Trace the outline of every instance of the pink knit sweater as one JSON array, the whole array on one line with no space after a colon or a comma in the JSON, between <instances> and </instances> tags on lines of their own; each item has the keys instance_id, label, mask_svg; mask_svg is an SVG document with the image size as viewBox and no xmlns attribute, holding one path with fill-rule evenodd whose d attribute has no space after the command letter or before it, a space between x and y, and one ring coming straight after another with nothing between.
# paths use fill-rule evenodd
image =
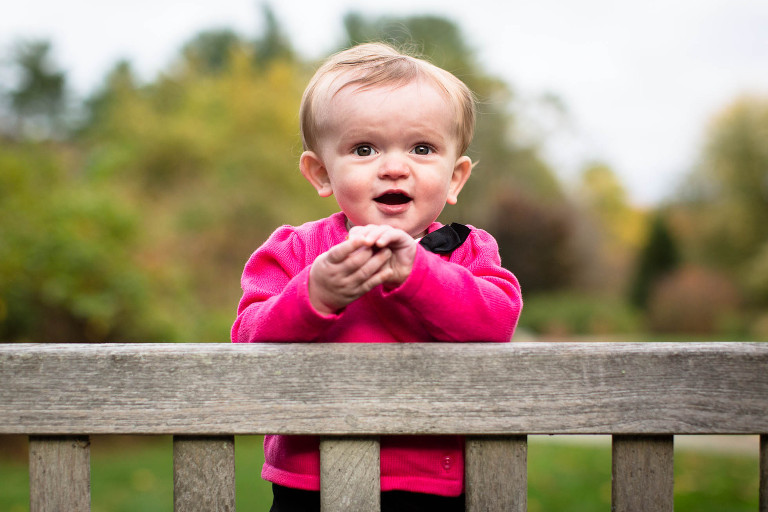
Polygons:
<instances>
[{"instance_id":1,"label":"pink knit sweater","mask_svg":"<svg viewBox=\"0 0 768 512\"><path fill-rule=\"evenodd\" d=\"M401 286L388 292L379 286L335 315L322 315L311 306L308 293L309 268L315 258L347 238L346 219L342 213L296 227L282 226L247 261L242 278L243 294L231 334L233 342L426 342L510 341L523 303L516 277L501 266L496 242L487 232L472 228L469 238L449 256L438 256L419 246L411 275ZM391 436L381 438L381 489L428 493L455 497L463 492L463 438L456 436ZM285 486L308 490L319 490L319 451L317 438L306 436L266 436L263 479ZM439 229L441 224L433 222L428 231Z\"/></svg>"}]
</instances>

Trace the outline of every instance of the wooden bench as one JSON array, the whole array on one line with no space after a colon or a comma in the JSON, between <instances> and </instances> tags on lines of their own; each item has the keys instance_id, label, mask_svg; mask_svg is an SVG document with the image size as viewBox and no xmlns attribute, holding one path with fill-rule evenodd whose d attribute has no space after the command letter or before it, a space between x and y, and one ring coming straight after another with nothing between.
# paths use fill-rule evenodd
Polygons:
<instances>
[{"instance_id":1,"label":"wooden bench","mask_svg":"<svg viewBox=\"0 0 768 512\"><path fill-rule=\"evenodd\" d=\"M768 343L581 343L425 344L128 344L116 345L0 344L0 434L29 434L31 511L74 511L90 509L89 434L174 434L174 504L177 511L235 510L234 434L317 434L323 437L321 448L322 510L376 511L379 507L379 435L418 434L466 434L466 508L471 511L525 511L527 499L527 434L605 434L613 436L613 511L671 511L673 507L673 440L675 434L760 434L760 511L768 512Z\"/></svg>"}]
</instances>

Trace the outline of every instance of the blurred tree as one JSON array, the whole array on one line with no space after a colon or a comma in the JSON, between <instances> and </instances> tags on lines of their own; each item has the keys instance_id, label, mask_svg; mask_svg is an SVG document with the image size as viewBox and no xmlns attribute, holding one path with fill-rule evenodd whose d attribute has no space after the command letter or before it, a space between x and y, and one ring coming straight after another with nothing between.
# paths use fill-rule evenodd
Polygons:
<instances>
[{"instance_id":1,"label":"blurred tree","mask_svg":"<svg viewBox=\"0 0 768 512\"><path fill-rule=\"evenodd\" d=\"M579 285L587 289L621 295L626 290L630 276L632 260L641 243L640 239L643 231L644 213L631 205L624 187L611 167L601 162L594 162L585 166L575 189L575 198L580 208L581 214L578 218L577 252L583 255L584 266L579 277Z\"/></svg>"},{"instance_id":2,"label":"blurred tree","mask_svg":"<svg viewBox=\"0 0 768 512\"><path fill-rule=\"evenodd\" d=\"M635 249L640 245L643 228L643 214L631 205L625 189L612 168L603 162L595 162L586 166L582 172L580 181L577 191L579 201L591 215L595 217L606 233L612 245Z\"/></svg>"},{"instance_id":3,"label":"blurred tree","mask_svg":"<svg viewBox=\"0 0 768 512\"><path fill-rule=\"evenodd\" d=\"M131 249L135 241L137 221L136 213L114 191L71 180L68 150L38 143L0 144L0 306L0 341L69 342L123 341L130 338L158 335L147 319L146 280L136 265Z\"/></svg>"},{"instance_id":4,"label":"blurred tree","mask_svg":"<svg viewBox=\"0 0 768 512\"><path fill-rule=\"evenodd\" d=\"M96 126L104 130L104 124L110 116L109 109L120 101L123 96L133 94L138 90L138 82L130 62L126 60L121 60L108 72L104 84L93 93L85 102L87 114L85 123L80 127L81 135L88 132L90 128Z\"/></svg>"},{"instance_id":5,"label":"blurred tree","mask_svg":"<svg viewBox=\"0 0 768 512\"><path fill-rule=\"evenodd\" d=\"M214 29L199 33L182 48L185 62L191 65L204 74L218 74L228 69L231 53L245 42L231 29Z\"/></svg>"},{"instance_id":6,"label":"blurred tree","mask_svg":"<svg viewBox=\"0 0 768 512\"><path fill-rule=\"evenodd\" d=\"M716 116L711 123L697 169L692 174L684 198L690 211L697 219L696 244L698 248L697 256L731 271L739 269L757 255L768 238L768 146L765 142L768 138L768 98L750 97L740 97Z\"/></svg>"},{"instance_id":7,"label":"blurred tree","mask_svg":"<svg viewBox=\"0 0 768 512\"><path fill-rule=\"evenodd\" d=\"M726 275L714 270L696 266L685 265L659 279L652 291L647 305L649 326L654 332L671 333L682 333L704 335L721 334L740 330L738 316L742 300L738 288Z\"/></svg>"},{"instance_id":8,"label":"blurred tree","mask_svg":"<svg viewBox=\"0 0 768 512\"><path fill-rule=\"evenodd\" d=\"M372 41L385 41L424 56L437 65L452 72L463 79L467 79L473 72L478 71L473 53L466 43L458 26L446 18L430 15L407 17L384 17L367 19L357 12L351 12L344 17L344 25L347 32L346 46Z\"/></svg>"},{"instance_id":9,"label":"blurred tree","mask_svg":"<svg viewBox=\"0 0 768 512\"><path fill-rule=\"evenodd\" d=\"M63 116L66 104L65 73L58 70L52 58L51 44L46 41L19 42L14 50L13 59L18 77L18 84L10 90L11 107L16 117L16 136L40 139L58 135L63 129Z\"/></svg>"},{"instance_id":10,"label":"blurred tree","mask_svg":"<svg viewBox=\"0 0 768 512\"><path fill-rule=\"evenodd\" d=\"M290 61L295 60L295 54L289 39L280 25L270 5L266 3L262 5L262 12L265 24L264 34L255 41L254 48L255 48L254 55L256 62L259 66L264 66L273 61L279 60Z\"/></svg>"},{"instance_id":11,"label":"blurred tree","mask_svg":"<svg viewBox=\"0 0 768 512\"><path fill-rule=\"evenodd\" d=\"M499 245L503 265L513 271L518 279L525 293L533 294L563 289L572 285L579 263L572 245L574 232L574 212L564 204L559 207L542 204L530 197L521 194L501 196L498 200L498 215L487 227L494 235Z\"/></svg>"},{"instance_id":12,"label":"blurred tree","mask_svg":"<svg viewBox=\"0 0 768 512\"><path fill-rule=\"evenodd\" d=\"M680 263L680 257L677 245L664 217L661 213L657 213L652 221L647 241L640 253L636 268L636 272L630 290L630 302L638 308L647 309L650 292L660 280L664 278L677 268Z\"/></svg>"},{"instance_id":13,"label":"blurred tree","mask_svg":"<svg viewBox=\"0 0 768 512\"><path fill-rule=\"evenodd\" d=\"M768 280L764 277L766 246L768 238L768 144L768 97L744 96L736 99L714 116L709 126L699 161L680 194L680 200L675 210L674 221L687 253L692 260L716 269L736 279L752 306L759 308L768 305Z\"/></svg>"},{"instance_id":14,"label":"blurred tree","mask_svg":"<svg viewBox=\"0 0 768 512\"><path fill-rule=\"evenodd\" d=\"M81 172L94 182L106 182L143 212L137 257L151 283L151 300L167 324L177 328L170 338L191 341L225 340L240 293L238 284L243 265L250 253L281 223L299 224L328 214L336 208L333 200L320 201L298 171L298 160L301 148L297 123L298 104L308 77L302 63L279 52L259 63L254 57L254 48L245 38L216 46L227 49L226 60L213 59L222 69L200 64L200 55L223 55L199 49L217 38L196 37L183 51L178 62L153 82L137 87L129 67L118 65L91 101L92 114L88 128L81 135L81 141L88 149ZM279 26L269 29L280 34Z\"/></svg>"}]
</instances>

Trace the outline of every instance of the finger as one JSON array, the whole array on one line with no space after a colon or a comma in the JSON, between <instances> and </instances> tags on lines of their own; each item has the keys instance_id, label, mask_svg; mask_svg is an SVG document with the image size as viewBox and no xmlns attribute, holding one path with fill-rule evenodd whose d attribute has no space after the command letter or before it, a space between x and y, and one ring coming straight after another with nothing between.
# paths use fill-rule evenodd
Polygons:
<instances>
[{"instance_id":1,"label":"finger","mask_svg":"<svg viewBox=\"0 0 768 512\"><path fill-rule=\"evenodd\" d=\"M383 267L388 266L392 257L392 251L388 248L382 248L382 249L372 254L370 258L359 268L359 274L364 277L362 279L367 280L373 275L378 272L380 272Z\"/></svg>"},{"instance_id":2,"label":"finger","mask_svg":"<svg viewBox=\"0 0 768 512\"><path fill-rule=\"evenodd\" d=\"M349 239L360 240L366 245L373 246L380 235L388 227L380 225L371 224L364 226L356 226L351 229L349 233Z\"/></svg>"},{"instance_id":3,"label":"finger","mask_svg":"<svg viewBox=\"0 0 768 512\"><path fill-rule=\"evenodd\" d=\"M413 243L413 238L402 230L390 227L383 231L376 240L376 246L379 247L390 246L397 247L406 246L410 243Z\"/></svg>"},{"instance_id":4,"label":"finger","mask_svg":"<svg viewBox=\"0 0 768 512\"><path fill-rule=\"evenodd\" d=\"M360 288L366 293L376 287L390 280L393 275L393 270L388 265L384 265L372 274L362 284L361 282Z\"/></svg>"},{"instance_id":5,"label":"finger","mask_svg":"<svg viewBox=\"0 0 768 512\"><path fill-rule=\"evenodd\" d=\"M366 245L363 239L356 238L354 239L349 239L336 245L327 251L325 256L330 264L340 264L346 260L354 253Z\"/></svg>"}]
</instances>

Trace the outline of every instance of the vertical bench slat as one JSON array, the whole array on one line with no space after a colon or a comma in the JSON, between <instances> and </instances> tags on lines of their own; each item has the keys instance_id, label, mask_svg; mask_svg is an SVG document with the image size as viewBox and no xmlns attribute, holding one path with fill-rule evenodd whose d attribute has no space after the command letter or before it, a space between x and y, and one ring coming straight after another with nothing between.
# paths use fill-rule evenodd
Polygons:
<instances>
[{"instance_id":1,"label":"vertical bench slat","mask_svg":"<svg viewBox=\"0 0 768 512\"><path fill-rule=\"evenodd\" d=\"M527 511L527 436L506 436L504 437L469 437L466 441L466 462L465 473L467 508L469 512L487 511L492 512L498 511L523 512Z\"/></svg>"},{"instance_id":2,"label":"vertical bench slat","mask_svg":"<svg viewBox=\"0 0 768 512\"><path fill-rule=\"evenodd\" d=\"M30 512L49 512L64 511L81 512L90 510L90 441L88 436L30 436L29 441L30 505Z\"/></svg>"},{"instance_id":3,"label":"vertical bench slat","mask_svg":"<svg viewBox=\"0 0 768 512\"><path fill-rule=\"evenodd\" d=\"M235 465L234 436L173 436L174 510L187 512L201 511L235 511Z\"/></svg>"},{"instance_id":4,"label":"vertical bench slat","mask_svg":"<svg viewBox=\"0 0 768 512\"><path fill-rule=\"evenodd\" d=\"M660 436L650 436L614 435L612 445L612 512L631 512L635 511L654 512L672 512L674 501L673 489L674 483L674 437L666 435Z\"/></svg>"},{"instance_id":5,"label":"vertical bench slat","mask_svg":"<svg viewBox=\"0 0 768 512\"><path fill-rule=\"evenodd\" d=\"M320 445L321 469L321 512L380 512L380 444L377 438L365 438L343 437L322 439Z\"/></svg>"},{"instance_id":6,"label":"vertical bench slat","mask_svg":"<svg viewBox=\"0 0 768 512\"><path fill-rule=\"evenodd\" d=\"M760 473L759 482L759 512L768 512L768 435L760 435L759 469Z\"/></svg>"}]
</instances>

